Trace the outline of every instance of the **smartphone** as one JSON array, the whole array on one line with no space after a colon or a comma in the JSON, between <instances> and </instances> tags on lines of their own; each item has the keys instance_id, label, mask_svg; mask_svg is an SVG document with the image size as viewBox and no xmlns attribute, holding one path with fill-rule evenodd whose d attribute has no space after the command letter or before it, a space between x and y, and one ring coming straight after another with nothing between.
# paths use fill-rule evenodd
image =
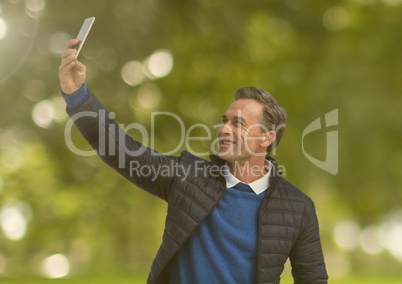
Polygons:
<instances>
[{"instance_id":1,"label":"smartphone","mask_svg":"<svg viewBox=\"0 0 402 284\"><path fill-rule=\"evenodd\" d=\"M76 38L80 41L79 42L74 48L78 50L77 51L76 58L77 58L83 46L86 39L93 24L95 20L95 17L90 17L85 19L83 24Z\"/></svg>"}]
</instances>

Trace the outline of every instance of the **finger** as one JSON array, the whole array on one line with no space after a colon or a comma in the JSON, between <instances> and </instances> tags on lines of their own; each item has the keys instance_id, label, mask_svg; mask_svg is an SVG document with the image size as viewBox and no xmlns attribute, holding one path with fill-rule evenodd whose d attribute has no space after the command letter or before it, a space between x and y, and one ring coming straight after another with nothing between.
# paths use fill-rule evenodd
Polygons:
<instances>
[{"instance_id":1,"label":"finger","mask_svg":"<svg viewBox=\"0 0 402 284\"><path fill-rule=\"evenodd\" d=\"M76 65L76 62L74 61L70 61L72 62L69 62L65 64L59 66L59 75L65 75L69 73L70 73L71 69Z\"/></svg>"},{"instance_id":2,"label":"finger","mask_svg":"<svg viewBox=\"0 0 402 284\"><path fill-rule=\"evenodd\" d=\"M67 49L71 49L72 48L79 43L79 40L77 39L69 39L71 40L67 41L66 45L65 45Z\"/></svg>"},{"instance_id":3,"label":"finger","mask_svg":"<svg viewBox=\"0 0 402 284\"><path fill-rule=\"evenodd\" d=\"M59 70L65 69L67 68L66 72L67 71L71 71L70 70L74 65L75 67L76 62L75 57L74 55L70 55L69 57L64 58L59 66Z\"/></svg>"},{"instance_id":4,"label":"finger","mask_svg":"<svg viewBox=\"0 0 402 284\"><path fill-rule=\"evenodd\" d=\"M74 58L76 53L77 53L77 50L73 49L67 49L61 52L61 58L63 59L68 57L72 55L74 55Z\"/></svg>"},{"instance_id":5,"label":"finger","mask_svg":"<svg viewBox=\"0 0 402 284\"><path fill-rule=\"evenodd\" d=\"M80 71L86 71L86 66L80 62L81 61L76 60L76 66L75 66L78 70L78 71L82 72Z\"/></svg>"},{"instance_id":6,"label":"finger","mask_svg":"<svg viewBox=\"0 0 402 284\"><path fill-rule=\"evenodd\" d=\"M69 64L71 62L76 60L75 58L75 54L73 53L69 53L71 54L66 54L65 57L63 57L61 61L60 66L63 66Z\"/></svg>"}]
</instances>

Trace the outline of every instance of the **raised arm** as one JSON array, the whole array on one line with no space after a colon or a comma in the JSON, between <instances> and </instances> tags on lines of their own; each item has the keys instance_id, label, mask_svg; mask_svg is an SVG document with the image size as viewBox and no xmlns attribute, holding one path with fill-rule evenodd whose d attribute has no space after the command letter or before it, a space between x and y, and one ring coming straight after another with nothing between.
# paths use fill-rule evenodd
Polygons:
<instances>
[{"instance_id":1,"label":"raised arm","mask_svg":"<svg viewBox=\"0 0 402 284\"><path fill-rule=\"evenodd\" d=\"M81 133L103 161L127 179L146 191L167 201L172 181L177 175L177 166L179 162L179 158L160 154L128 136L123 129L114 121L114 117L107 112L103 106L91 91L85 86L86 70L85 65L75 59L76 50L72 48L79 41L75 40L70 40L66 45L67 49L61 53L62 60L59 69L59 78L63 96L66 100L67 104L67 112Z\"/></svg>"}]
</instances>

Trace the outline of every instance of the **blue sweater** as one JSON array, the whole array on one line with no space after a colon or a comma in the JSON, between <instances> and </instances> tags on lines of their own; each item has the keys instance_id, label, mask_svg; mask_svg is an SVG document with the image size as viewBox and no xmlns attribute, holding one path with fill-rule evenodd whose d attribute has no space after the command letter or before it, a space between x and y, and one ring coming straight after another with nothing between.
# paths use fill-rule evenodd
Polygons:
<instances>
[{"instance_id":1,"label":"blue sweater","mask_svg":"<svg viewBox=\"0 0 402 284\"><path fill-rule=\"evenodd\" d=\"M236 283L257 283L257 234L258 212L264 193L257 195L253 192L240 190L232 188L227 188L226 192L216 207L208 218L204 221L179 252L172 264L171 279L171 283L207 284Z\"/></svg>"}]
</instances>

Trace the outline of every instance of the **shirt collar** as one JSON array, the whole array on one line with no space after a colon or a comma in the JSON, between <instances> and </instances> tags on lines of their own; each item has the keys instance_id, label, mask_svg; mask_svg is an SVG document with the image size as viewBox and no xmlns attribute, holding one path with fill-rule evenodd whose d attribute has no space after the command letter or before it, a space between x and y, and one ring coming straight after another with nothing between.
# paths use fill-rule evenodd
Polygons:
<instances>
[{"instance_id":1,"label":"shirt collar","mask_svg":"<svg viewBox=\"0 0 402 284\"><path fill-rule=\"evenodd\" d=\"M267 160L266 159L265 166L270 169L268 171L264 176L259 179L248 184L251 188L257 195L265 191L269 186L269 177L271 170L273 166L271 162ZM241 182L241 181L232 174L227 166L224 166L223 171L224 176L226 181L226 188L230 188Z\"/></svg>"}]
</instances>

